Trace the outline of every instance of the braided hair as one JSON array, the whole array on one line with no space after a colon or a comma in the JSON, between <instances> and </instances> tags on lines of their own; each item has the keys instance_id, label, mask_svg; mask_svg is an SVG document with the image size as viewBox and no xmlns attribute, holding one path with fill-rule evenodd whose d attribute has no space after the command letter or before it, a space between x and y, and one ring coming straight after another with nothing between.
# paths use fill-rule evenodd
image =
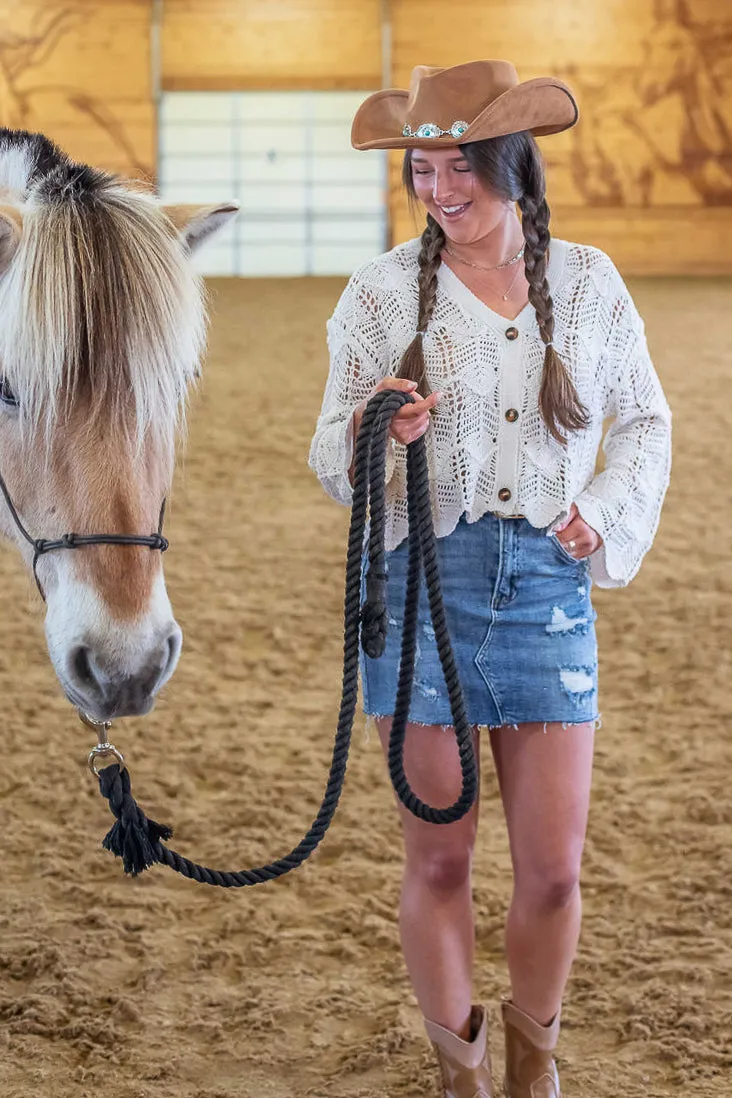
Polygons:
<instances>
[{"instance_id":1,"label":"braided hair","mask_svg":"<svg viewBox=\"0 0 732 1098\"><path fill-rule=\"evenodd\" d=\"M441 254L446 242L446 237L444 231L435 219L428 215L426 227L421 238L421 247L418 258L419 273L418 278L419 303L418 308L417 334L404 353L397 376L417 381L417 392L425 398L430 392L426 377L422 338L432 318L437 298L437 273L442 261Z\"/></svg>"},{"instance_id":2,"label":"braided hair","mask_svg":"<svg viewBox=\"0 0 732 1098\"><path fill-rule=\"evenodd\" d=\"M580 400L571 376L553 345L554 323L553 304L546 275L547 255L551 238L549 230L550 211L545 194L545 181L542 157L533 135L526 131L460 146L462 153L480 182L505 199L516 202L519 206L525 243L524 260L529 300L535 311L545 352L539 399L540 412L549 432L561 445L566 445L566 433L587 428L589 421L588 412ZM441 262L440 253L446 242L445 234L436 221L428 215L419 256L419 295L418 334L405 352L397 375L418 381L418 392L424 396L428 394L421 334L431 321L436 299L437 272ZM411 201L416 199L411 169L411 150L406 151L403 166L403 181Z\"/></svg>"}]
</instances>

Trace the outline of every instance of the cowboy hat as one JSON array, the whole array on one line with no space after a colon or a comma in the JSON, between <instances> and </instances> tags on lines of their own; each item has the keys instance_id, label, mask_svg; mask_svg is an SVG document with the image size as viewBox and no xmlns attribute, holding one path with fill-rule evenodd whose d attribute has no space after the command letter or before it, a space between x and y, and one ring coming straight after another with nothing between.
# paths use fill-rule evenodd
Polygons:
<instances>
[{"instance_id":1,"label":"cowboy hat","mask_svg":"<svg viewBox=\"0 0 732 1098\"><path fill-rule=\"evenodd\" d=\"M520 83L515 67L509 62L497 60L480 60L444 69L418 66L413 69L409 91L389 88L370 95L358 109L352 125L351 143L358 150L408 148L432 146L444 148L527 130L538 136L561 132L575 124L579 110L570 89L558 79L542 77Z\"/></svg>"}]
</instances>

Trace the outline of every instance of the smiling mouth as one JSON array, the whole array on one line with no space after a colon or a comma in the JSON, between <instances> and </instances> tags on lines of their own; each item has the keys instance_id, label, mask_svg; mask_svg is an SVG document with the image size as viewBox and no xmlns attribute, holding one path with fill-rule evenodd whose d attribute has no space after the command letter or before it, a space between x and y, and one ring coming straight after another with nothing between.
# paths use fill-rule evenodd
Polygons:
<instances>
[{"instance_id":1,"label":"smiling mouth","mask_svg":"<svg viewBox=\"0 0 732 1098\"><path fill-rule=\"evenodd\" d=\"M443 216L449 219L459 218L469 207L472 203L468 202L463 204L448 206L437 206Z\"/></svg>"}]
</instances>

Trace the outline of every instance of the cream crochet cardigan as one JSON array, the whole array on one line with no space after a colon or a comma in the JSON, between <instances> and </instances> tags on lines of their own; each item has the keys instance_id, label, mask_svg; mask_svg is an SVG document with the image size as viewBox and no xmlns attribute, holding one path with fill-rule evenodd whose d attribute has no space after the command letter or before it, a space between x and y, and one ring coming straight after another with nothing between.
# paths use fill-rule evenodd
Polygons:
<instances>
[{"instance_id":1,"label":"cream crochet cardigan","mask_svg":"<svg viewBox=\"0 0 732 1098\"><path fill-rule=\"evenodd\" d=\"M538 398L544 351L533 306L527 305L514 321L503 318L473 295L446 265L439 267L437 305L423 342L429 387L443 393L425 437L429 462L436 536L449 535L463 513L471 523L487 512L523 513L535 527L550 530L563 519L573 501L586 521L605 541L590 560L591 576L600 587L624 586L633 578L653 540L669 479L671 414L648 353L643 323L612 260L596 248L552 239L547 273L555 314L554 345L571 372L580 397L592 416L588 430L571 434L566 450L554 441L539 415ZM396 373L402 356L416 331L418 238L370 261L352 275L327 326L330 370L308 462L329 495L349 506L352 495L348 474L353 452L352 417L356 405L369 396L379 379ZM392 441L387 464L386 547L395 548L407 534L406 448ZM605 453L604 470L596 473L596 458L601 442ZM604 420L613 419L603 441Z\"/></svg>"}]
</instances>

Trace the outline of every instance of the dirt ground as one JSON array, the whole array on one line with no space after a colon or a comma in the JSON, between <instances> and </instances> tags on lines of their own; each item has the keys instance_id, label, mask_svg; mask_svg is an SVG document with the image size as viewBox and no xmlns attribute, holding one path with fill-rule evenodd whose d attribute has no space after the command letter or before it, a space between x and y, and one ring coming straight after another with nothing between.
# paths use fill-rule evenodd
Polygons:
<instances>
[{"instance_id":1,"label":"dirt ground","mask_svg":"<svg viewBox=\"0 0 732 1098\"><path fill-rule=\"evenodd\" d=\"M312 862L278 883L232 893L193 885L159 868L132 882L99 843L111 820L84 766L90 738L61 696L45 652L39 600L13 553L4 549L0 671L4 710L0 743L0 1092L4 1098L395 1098L437 1096L430 1056L401 957L396 918L402 856L395 812L378 742L358 718L344 798L330 834ZM655 280L632 285L675 416L675 457L672 484L656 545L630 588L595 594L601 657L601 709L592 810L583 874L585 914L582 941L566 999L560 1068L566 1098L728 1098L732 1091L732 857L731 732L732 574L730 570L732 282ZM130 759L136 796L153 816L176 825L175 847L211 865L241 869L286 854L311 823L322 795L339 706L343 562L348 513L325 497L305 462L326 371L324 324L343 282L215 282L211 347L203 392L194 402L187 456L178 474L167 529L173 546L165 559L169 589L185 638L181 666L150 717L118 724L114 736ZM477 922L477 996L493 1006L508 988L501 934L511 887L507 844L489 752L484 752L482 814L474 881Z\"/></svg>"}]
</instances>

